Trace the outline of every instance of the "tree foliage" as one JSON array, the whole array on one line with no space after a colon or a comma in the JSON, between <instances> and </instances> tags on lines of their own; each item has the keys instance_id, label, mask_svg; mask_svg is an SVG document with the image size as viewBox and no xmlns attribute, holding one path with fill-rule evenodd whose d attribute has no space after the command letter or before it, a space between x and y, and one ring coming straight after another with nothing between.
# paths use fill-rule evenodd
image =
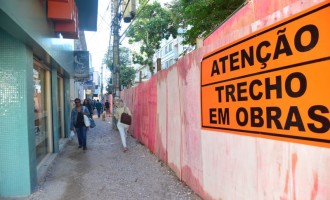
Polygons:
<instances>
[{"instance_id":1,"label":"tree foliage","mask_svg":"<svg viewBox=\"0 0 330 200\"><path fill-rule=\"evenodd\" d=\"M141 42L140 53L138 54L133 54L133 62L143 65L147 65L153 74L154 70L152 59L155 52L157 50L160 48L160 43L162 39L168 39L172 35L175 39L177 35L177 25L172 22L171 14L169 10L161 7L161 5L157 2L150 4L146 4L142 1L138 11L139 15L134 22L127 31L126 35L129 39L130 44L137 42Z\"/></svg>"},{"instance_id":2,"label":"tree foliage","mask_svg":"<svg viewBox=\"0 0 330 200\"><path fill-rule=\"evenodd\" d=\"M120 47L119 52L119 65L120 81L121 85L126 86L124 87L129 87L133 85L135 78L136 71L131 65L130 57L131 51L126 47ZM106 65L111 72L112 74L113 72L113 49L109 48L105 55L103 59L103 64L107 64ZM112 78L108 78L107 83L106 90L108 94L112 94Z\"/></svg>"},{"instance_id":3,"label":"tree foliage","mask_svg":"<svg viewBox=\"0 0 330 200\"><path fill-rule=\"evenodd\" d=\"M120 70L120 77L121 85L125 87L131 87L134 83L135 76L136 74L136 70L134 68L130 67L121 67Z\"/></svg>"},{"instance_id":4,"label":"tree foliage","mask_svg":"<svg viewBox=\"0 0 330 200\"><path fill-rule=\"evenodd\" d=\"M131 64L130 59L130 53L131 53L129 48L125 47L120 47L119 52L119 58L120 66L129 66ZM103 64L107 64L106 65L111 72L113 72L113 49L111 48L109 48L105 54L103 60Z\"/></svg>"},{"instance_id":5,"label":"tree foliage","mask_svg":"<svg viewBox=\"0 0 330 200\"><path fill-rule=\"evenodd\" d=\"M108 78L107 83L106 90L107 94L112 94L113 90L112 83L112 78Z\"/></svg>"},{"instance_id":6,"label":"tree foliage","mask_svg":"<svg viewBox=\"0 0 330 200\"><path fill-rule=\"evenodd\" d=\"M245 2L245 0L188 0L173 0L169 7L171 8L172 16L175 23L185 28L189 27L183 35L184 39L184 44L194 45L198 37L205 37L211 33L229 16Z\"/></svg>"}]
</instances>

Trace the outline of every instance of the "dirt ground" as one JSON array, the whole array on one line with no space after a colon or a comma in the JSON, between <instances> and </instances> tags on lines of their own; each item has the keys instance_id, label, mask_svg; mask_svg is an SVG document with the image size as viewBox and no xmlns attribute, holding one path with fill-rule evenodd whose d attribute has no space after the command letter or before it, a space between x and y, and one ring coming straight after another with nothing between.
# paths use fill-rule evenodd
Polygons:
<instances>
[{"instance_id":1,"label":"dirt ground","mask_svg":"<svg viewBox=\"0 0 330 200\"><path fill-rule=\"evenodd\" d=\"M90 130L87 134L87 150L78 149L78 145L77 138L69 142L53 163L44 180L39 184L34 193L27 198L29 200L105 200L113 199L117 200L143 200L184 199L199 200L200 198L186 185L178 180L174 173L146 148L129 135L127 141L129 151L125 153L122 151L122 147L118 131L112 130L111 118L107 117L105 122L95 116L96 127Z\"/></svg>"}]
</instances>

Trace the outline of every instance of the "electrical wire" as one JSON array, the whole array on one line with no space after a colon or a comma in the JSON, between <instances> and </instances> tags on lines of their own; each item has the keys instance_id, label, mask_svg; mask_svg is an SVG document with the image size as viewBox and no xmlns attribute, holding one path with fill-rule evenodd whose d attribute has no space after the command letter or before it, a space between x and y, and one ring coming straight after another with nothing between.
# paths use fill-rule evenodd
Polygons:
<instances>
[{"instance_id":1,"label":"electrical wire","mask_svg":"<svg viewBox=\"0 0 330 200\"><path fill-rule=\"evenodd\" d=\"M107 8L104 12L102 16L100 15L99 15L103 21L104 23L105 21L108 26L109 25L108 22L107 23L104 19L105 15L106 15L110 5L111 1L112 0L109 0L109 2ZM96 34L98 32L94 32L92 36L89 38L88 42L91 41ZM97 24L98 27L101 23L102 22L98 22L98 26Z\"/></svg>"},{"instance_id":2,"label":"electrical wire","mask_svg":"<svg viewBox=\"0 0 330 200\"><path fill-rule=\"evenodd\" d=\"M119 41L122 37L122 40L120 41L119 42L120 45L125 38L125 35L124 35L128 29L129 29L133 22L137 19L141 12L149 2L151 0L147 0L146 2L139 11L134 18L127 27L123 33L119 36ZM117 10L116 11L114 15L115 15L110 26L112 27L115 22L113 21L116 20L118 17L119 13L118 13L120 5L121 5L122 0L120 0L118 4ZM110 58L110 54L111 40L112 32L114 31L110 31L110 35L108 49L108 58ZM131 1L129 0L128 1L128 3L127 3L125 8L124 11L125 12L127 8L128 4Z\"/></svg>"},{"instance_id":3,"label":"electrical wire","mask_svg":"<svg viewBox=\"0 0 330 200\"><path fill-rule=\"evenodd\" d=\"M125 30L119 37L119 39L123 38L121 37L124 36L123 39L118 43L120 43L124 40L126 36L124 35L128 29L129 29L132 24L138 17L141 12L144 8L149 2L151 0L148 0L139 11L136 15L135 17L130 23Z\"/></svg>"}]
</instances>

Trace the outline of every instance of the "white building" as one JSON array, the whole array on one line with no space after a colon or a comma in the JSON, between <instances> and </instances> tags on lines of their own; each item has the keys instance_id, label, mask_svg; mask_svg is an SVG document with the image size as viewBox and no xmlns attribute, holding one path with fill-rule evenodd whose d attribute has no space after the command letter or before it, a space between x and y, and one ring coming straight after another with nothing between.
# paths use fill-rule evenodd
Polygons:
<instances>
[{"instance_id":1,"label":"white building","mask_svg":"<svg viewBox=\"0 0 330 200\"><path fill-rule=\"evenodd\" d=\"M183 38L180 34L184 33L185 29L179 28L178 31L179 35L175 39L171 36L168 40L164 39L161 42L161 48L157 51L156 52L154 56L153 61L155 68L155 74L157 70L157 59L161 58L161 69L165 69L176 63L178 59L179 59L186 54L190 52L195 48L189 45L184 45L182 44Z\"/></svg>"},{"instance_id":2,"label":"white building","mask_svg":"<svg viewBox=\"0 0 330 200\"><path fill-rule=\"evenodd\" d=\"M195 49L195 46L185 45L182 44L183 40L182 34L184 33L185 29L179 27L178 31L178 35L175 39L171 36L168 40L164 39L161 41L160 48L155 53L153 59L154 73L157 73L157 60L161 60L161 66L160 70L168 68L172 65L176 63L181 57ZM142 82L151 78L151 73L148 66L143 66L136 64L135 63L134 67L137 71L135 82L139 82L141 77ZM138 52L140 52L136 50L139 49L141 45L135 44L135 47L130 48Z\"/></svg>"}]
</instances>

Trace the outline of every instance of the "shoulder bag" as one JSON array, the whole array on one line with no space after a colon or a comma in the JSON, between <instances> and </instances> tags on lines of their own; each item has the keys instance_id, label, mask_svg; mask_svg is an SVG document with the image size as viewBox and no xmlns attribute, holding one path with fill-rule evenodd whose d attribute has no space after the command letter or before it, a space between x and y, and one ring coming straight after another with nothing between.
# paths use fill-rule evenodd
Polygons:
<instances>
[{"instance_id":1,"label":"shoulder bag","mask_svg":"<svg viewBox=\"0 0 330 200\"><path fill-rule=\"evenodd\" d=\"M124 110L124 111L121 115L120 122L127 125L131 125L131 116L125 112L126 106Z\"/></svg>"},{"instance_id":2,"label":"shoulder bag","mask_svg":"<svg viewBox=\"0 0 330 200\"><path fill-rule=\"evenodd\" d=\"M94 128L96 125L94 120L92 119L94 118L89 118L90 122L90 128Z\"/></svg>"},{"instance_id":3,"label":"shoulder bag","mask_svg":"<svg viewBox=\"0 0 330 200\"><path fill-rule=\"evenodd\" d=\"M84 119L84 123L86 127L90 127L90 120L87 115L83 115Z\"/></svg>"}]
</instances>

